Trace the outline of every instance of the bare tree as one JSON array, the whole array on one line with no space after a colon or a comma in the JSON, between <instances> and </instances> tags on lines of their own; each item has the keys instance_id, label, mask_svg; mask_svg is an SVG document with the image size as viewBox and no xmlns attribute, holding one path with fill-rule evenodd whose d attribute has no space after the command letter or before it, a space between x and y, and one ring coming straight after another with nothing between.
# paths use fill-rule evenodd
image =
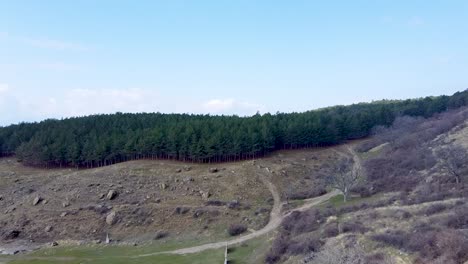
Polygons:
<instances>
[{"instance_id":1,"label":"bare tree","mask_svg":"<svg viewBox=\"0 0 468 264\"><path fill-rule=\"evenodd\" d=\"M436 153L441 162L442 168L446 170L448 173L454 177L457 184L458 184L462 181L461 177L463 173L464 169L468 167L468 153L463 147L454 145L450 145L440 149L436 151Z\"/></svg>"},{"instance_id":2,"label":"bare tree","mask_svg":"<svg viewBox=\"0 0 468 264\"><path fill-rule=\"evenodd\" d=\"M355 166L355 162L350 158L346 157L340 159L335 163L333 173L329 180L332 187L341 191L343 195L344 202L347 202L350 189L356 185L360 176L360 170L359 166Z\"/></svg>"}]
</instances>

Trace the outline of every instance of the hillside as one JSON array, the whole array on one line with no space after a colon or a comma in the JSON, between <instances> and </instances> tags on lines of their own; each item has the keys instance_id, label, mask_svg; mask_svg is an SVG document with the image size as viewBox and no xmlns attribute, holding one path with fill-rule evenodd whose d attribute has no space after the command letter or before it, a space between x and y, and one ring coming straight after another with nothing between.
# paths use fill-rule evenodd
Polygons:
<instances>
[{"instance_id":1,"label":"hillside","mask_svg":"<svg viewBox=\"0 0 468 264\"><path fill-rule=\"evenodd\" d=\"M358 184L353 186L350 202L345 203L340 199L332 199L321 206L285 219L274 242L266 258L266 263L315 263L320 264L335 263L465 263L468 259L468 214L466 185L468 181L468 108L446 112L428 119L403 117L397 119L391 127L376 129L376 135L356 146L362 163L362 177Z\"/></svg>"},{"instance_id":2,"label":"hillside","mask_svg":"<svg viewBox=\"0 0 468 264\"><path fill-rule=\"evenodd\" d=\"M4 208L0 217L2 242L6 248L17 245L40 246L58 240L60 244L93 243L99 240L103 242L108 232L113 240L119 240L123 243L185 243L189 241L210 242L228 238L227 229L232 224L243 224L251 231L260 229L268 223L273 203L273 197L266 184L271 183L278 192L280 200L309 198L323 194L325 190L325 182L317 169L337 156L336 150L342 147L331 147L311 150L283 151L261 160L216 164L195 164L170 161L154 161L148 160L130 161L104 167L91 169L43 169L24 166L13 158L0 159L1 180L0 185L0 205ZM115 211L115 220L110 224L106 222L106 217ZM108 195L111 190L117 194L111 200Z\"/></svg>"},{"instance_id":3,"label":"hillside","mask_svg":"<svg viewBox=\"0 0 468 264\"><path fill-rule=\"evenodd\" d=\"M216 163L183 162L164 159L137 159L93 168L57 167L43 168L18 162L17 157L9 156L0 159L0 237L0 252L17 256L0 256L0 262L13 263L159 263L219 263L223 258L224 247L228 244L232 263L418 263L462 263L468 260L468 208L466 204L468 176L468 108L460 107L429 116L399 116L388 126L376 126L369 132L373 135L364 139L347 141L337 145L295 150L278 150L258 159ZM341 190L336 180L347 181L342 177L356 176ZM106 243L107 235L111 241ZM340 192L348 194L346 198Z\"/></svg>"}]
</instances>

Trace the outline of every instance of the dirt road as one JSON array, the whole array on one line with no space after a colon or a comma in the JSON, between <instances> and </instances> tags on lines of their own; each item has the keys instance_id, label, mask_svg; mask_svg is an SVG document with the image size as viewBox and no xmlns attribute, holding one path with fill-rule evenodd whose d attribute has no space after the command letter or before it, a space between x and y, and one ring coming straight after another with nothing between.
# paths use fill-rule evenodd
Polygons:
<instances>
[{"instance_id":1,"label":"dirt road","mask_svg":"<svg viewBox=\"0 0 468 264\"><path fill-rule=\"evenodd\" d=\"M138 255L134 257L143 257L162 254L185 254L196 253L211 249L216 249L237 244L259 237L272 231L279 227L283 219L292 213L292 211L304 211L329 199L340 193L337 191L333 191L324 195L306 200L306 203L300 207L282 214L281 209L284 203L281 202L280 195L274 184L269 181L267 176L262 173L258 173L257 175L270 191L274 200L274 204L270 214L270 219L267 225L261 229L235 239L206 244L198 246L169 251Z\"/></svg>"}]
</instances>

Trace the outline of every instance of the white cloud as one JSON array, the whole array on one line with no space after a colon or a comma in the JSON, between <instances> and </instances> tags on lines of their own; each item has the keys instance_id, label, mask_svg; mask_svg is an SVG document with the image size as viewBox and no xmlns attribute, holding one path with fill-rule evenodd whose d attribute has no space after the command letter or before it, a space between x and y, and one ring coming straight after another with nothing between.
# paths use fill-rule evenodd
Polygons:
<instances>
[{"instance_id":1,"label":"white cloud","mask_svg":"<svg viewBox=\"0 0 468 264\"><path fill-rule=\"evenodd\" d=\"M64 113L68 116L86 115L98 113L130 112L154 112L158 111L158 104L161 100L158 94L152 90L132 88L133 89L75 89L70 91L65 94L63 102L64 104Z\"/></svg>"},{"instance_id":2,"label":"white cloud","mask_svg":"<svg viewBox=\"0 0 468 264\"><path fill-rule=\"evenodd\" d=\"M53 39L45 37L39 37L19 36L10 34L7 32L0 32L0 40L4 40L14 42L14 43L26 45L38 48L59 50L78 51L86 51L90 50L90 47L80 43L72 42L61 40Z\"/></svg>"},{"instance_id":3,"label":"white cloud","mask_svg":"<svg viewBox=\"0 0 468 264\"><path fill-rule=\"evenodd\" d=\"M225 100L217 99L213 99L203 104L203 108L209 112L215 112L215 113L219 112L223 112L232 109L234 105L234 100L232 99L223 99Z\"/></svg>"},{"instance_id":4,"label":"white cloud","mask_svg":"<svg viewBox=\"0 0 468 264\"><path fill-rule=\"evenodd\" d=\"M26 44L30 45L34 47L50 49L61 50L83 51L86 51L90 49L82 44L70 42L45 38L38 38L22 37L18 37L17 39L22 42Z\"/></svg>"},{"instance_id":5,"label":"white cloud","mask_svg":"<svg viewBox=\"0 0 468 264\"><path fill-rule=\"evenodd\" d=\"M7 84L0 85L0 112L5 113L0 116L0 125L5 125L25 121L38 121L50 118L61 118L90 115L95 114L103 114L119 112L129 112L133 113L142 112L184 113L215 114L235 114L243 116L248 115L252 115L259 111L265 113L265 107L261 105L244 101L240 101L235 99L217 99L209 100L203 103L199 101L195 101L188 96L179 96L175 98L162 95L154 89L126 88L128 89L74 89L66 90L52 94L30 94L16 89L11 92ZM9 91L5 96L1 95L7 91Z\"/></svg>"},{"instance_id":6,"label":"white cloud","mask_svg":"<svg viewBox=\"0 0 468 264\"><path fill-rule=\"evenodd\" d=\"M230 114L249 115L254 114L258 111L264 112L265 107L261 105L248 102L244 101L240 101L230 98L226 99L213 99L206 102L202 104L202 112L214 114Z\"/></svg>"},{"instance_id":7,"label":"white cloud","mask_svg":"<svg viewBox=\"0 0 468 264\"><path fill-rule=\"evenodd\" d=\"M46 63L40 63L36 65L38 67L37 68L45 70L62 71L71 71L80 69L80 66L74 64L70 64L61 62L48 62Z\"/></svg>"}]
</instances>

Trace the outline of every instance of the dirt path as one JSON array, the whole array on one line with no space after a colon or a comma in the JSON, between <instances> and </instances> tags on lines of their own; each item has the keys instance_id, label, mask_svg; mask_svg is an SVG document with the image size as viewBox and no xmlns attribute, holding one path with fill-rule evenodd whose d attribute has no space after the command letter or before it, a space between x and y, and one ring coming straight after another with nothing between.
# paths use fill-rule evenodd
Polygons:
<instances>
[{"instance_id":1,"label":"dirt path","mask_svg":"<svg viewBox=\"0 0 468 264\"><path fill-rule=\"evenodd\" d=\"M270 191L274 200L274 204L270 214L270 219L267 225L261 229L235 239L206 244L198 246L169 251L146 254L135 256L135 258L163 254L185 254L196 253L211 249L216 249L237 244L259 237L272 231L279 227L283 219L289 215L294 211L304 211L325 201L338 194L338 191L334 191L318 197L307 199L305 204L298 208L292 210L285 213L281 213L281 210L284 203L281 202L280 195L275 185L269 181L267 177L261 173L256 174Z\"/></svg>"}]
</instances>

